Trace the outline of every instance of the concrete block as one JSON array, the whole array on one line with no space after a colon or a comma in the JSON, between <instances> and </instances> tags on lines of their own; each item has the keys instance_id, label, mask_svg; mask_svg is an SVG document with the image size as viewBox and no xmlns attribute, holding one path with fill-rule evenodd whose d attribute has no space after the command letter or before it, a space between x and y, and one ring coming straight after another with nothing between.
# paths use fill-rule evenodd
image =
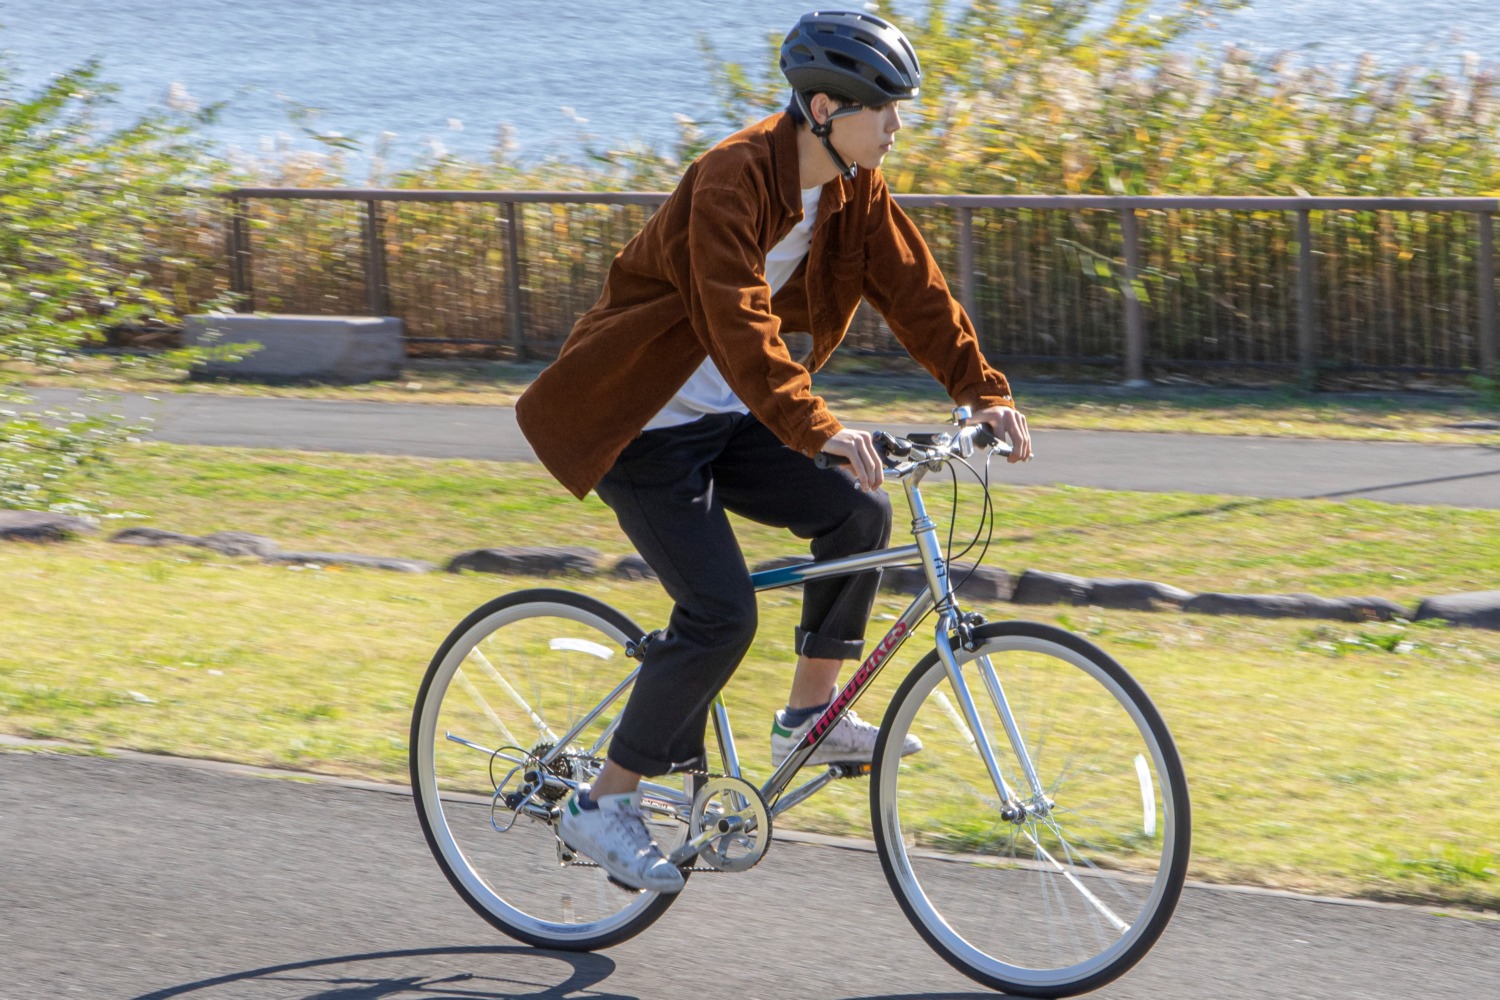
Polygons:
<instances>
[{"instance_id":1,"label":"concrete block","mask_svg":"<svg viewBox=\"0 0 1500 1000\"><path fill-rule=\"evenodd\" d=\"M280 379L307 379L338 382L360 382L399 377L404 357L403 322L392 317L283 315L246 314L199 315L187 317L183 335L184 345L206 347L257 342L262 347L238 362L213 362L199 371L205 376Z\"/></svg>"}]
</instances>

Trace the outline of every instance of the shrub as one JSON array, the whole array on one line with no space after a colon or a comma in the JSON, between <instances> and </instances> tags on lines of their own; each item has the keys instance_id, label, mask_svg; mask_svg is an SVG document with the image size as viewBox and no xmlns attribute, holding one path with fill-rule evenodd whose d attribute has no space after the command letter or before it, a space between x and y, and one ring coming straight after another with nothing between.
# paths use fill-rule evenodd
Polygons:
<instances>
[{"instance_id":1,"label":"shrub","mask_svg":"<svg viewBox=\"0 0 1500 1000\"><path fill-rule=\"evenodd\" d=\"M113 130L101 124L100 113L109 98L92 63L62 74L33 94L18 94L0 67L0 403L24 404L30 400L16 386L30 372L67 370L84 349L101 341L106 329L172 312L170 300L146 281L159 250L152 238L171 187L201 182L212 175L212 162L191 140L195 117L165 111ZM97 413L62 411L39 415L8 409L0 411L0 507L47 509L77 505L69 486L71 471L102 459L129 430L117 419ZM193 363L195 351L173 351L136 359L143 366L180 368Z\"/></svg>"}]
</instances>

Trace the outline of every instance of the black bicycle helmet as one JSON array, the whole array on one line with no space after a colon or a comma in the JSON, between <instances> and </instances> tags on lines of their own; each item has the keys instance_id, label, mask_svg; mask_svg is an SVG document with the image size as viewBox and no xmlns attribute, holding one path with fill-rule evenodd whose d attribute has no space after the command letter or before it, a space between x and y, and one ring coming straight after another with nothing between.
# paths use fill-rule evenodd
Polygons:
<instances>
[{"instance_id":1,"label":"black bicycle helmet","mask_svg":"<svg viewBox=\"0 0 1500 1000\"><path fill-rule=\"evenodd\" d=\"M916 54L906 36L891 23L869 13L843 11L816 11L803 15L781 45L780 68L797 94L827 93L869 107L918 96L922 74Z\"/></svg>"}]
</instances>

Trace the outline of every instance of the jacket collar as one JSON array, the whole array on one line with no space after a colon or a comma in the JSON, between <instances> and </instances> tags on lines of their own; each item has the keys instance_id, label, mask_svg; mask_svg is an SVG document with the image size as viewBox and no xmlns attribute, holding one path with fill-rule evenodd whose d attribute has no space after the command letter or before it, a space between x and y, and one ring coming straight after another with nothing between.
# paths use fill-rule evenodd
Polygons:
<instances>
[{"instance_id":1,"label":"jacket collar","mask_svg":"<svg viewBox=\"0 0 1500 1000\"><path fill-rule=\"evenodd\" d=\"M780 203L789 215L801 215L801 205L799 181L799 156L796 125L791 115L784 111L769 120L777 186Z\"/></svg>"},{"instance_id":2,"label":"jacket collar","mask_svg":"<svg viewBox=\"0 0 1500 1000\"><path fill-rule=\"evenodd\" d=\"M798 139L798 127L790 114L781 111L766 122L770 129L779 199L782 206L790 216L802 215ZM839 211L850 198L857 182L836 178L831 190L829 185L825 185L819 208L820 221Z\"/></svg>"}]
</instances>

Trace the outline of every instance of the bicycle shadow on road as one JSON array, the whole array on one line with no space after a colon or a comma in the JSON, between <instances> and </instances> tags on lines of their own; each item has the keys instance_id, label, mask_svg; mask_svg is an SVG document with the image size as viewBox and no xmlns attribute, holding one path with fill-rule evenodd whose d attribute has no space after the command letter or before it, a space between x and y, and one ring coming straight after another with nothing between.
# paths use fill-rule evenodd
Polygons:
<instances>
[{"instance_id":1,"label":"bicycle shadow on road","mask_svg":"<svg viewBox=\"0 0 1500 1000\"><path fill-rule=\"evenodd\" d=\"M565 998L586 990L593 1000L634 1000L638 998L592 989L615 972L615 962L601 955L550 951L518 946L472 946L398 950L326 957L223 974L138 995L132 1000L162 1000L240 995L243 987L251 984L275 996L294 996L308 1000L493 1000Z\"/></svg>"},{"instance_id":2,"label":"bicycle shadow on road","mask_svg":"<svg viewBox=\"0 0 1500 1000\"><path fill-rule=\"evenodd\" d=\"M616 971L616 962L599 954L550 951L521 946L467 946L396 950L324 957L233 972L167 987L135 996L131 1000L198 1000L226 996L243 996L247 986L268 997L296 997L304 1000L550 1000L586 995L592 1000L641 1000L640 994L609 992L607 981ZM829 1000L971 1000L997 995L982 989L972 992L861 995L825 993Z\"/></svg>"}]
</instances>

